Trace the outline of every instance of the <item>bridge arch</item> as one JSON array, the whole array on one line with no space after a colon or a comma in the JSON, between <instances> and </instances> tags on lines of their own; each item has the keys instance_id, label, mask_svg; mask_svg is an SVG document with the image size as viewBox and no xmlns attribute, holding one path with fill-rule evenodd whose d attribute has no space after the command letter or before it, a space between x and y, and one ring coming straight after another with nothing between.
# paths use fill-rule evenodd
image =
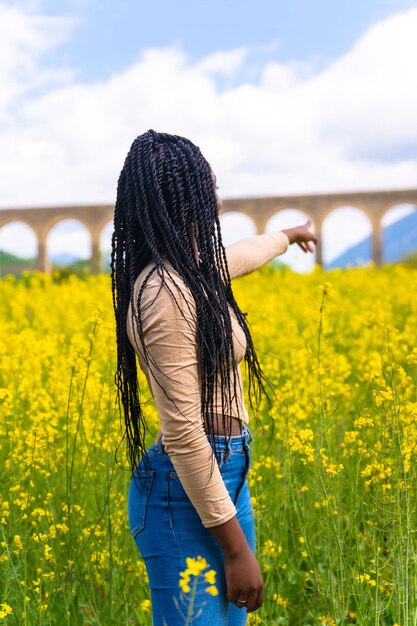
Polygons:
<instances>
[{"instance_id":1,"label":"bridge arch","mask_svg":"<svg viewBox=\"0 0 417 626\"><path fill-rule=\"evenodd\" d=\"M307 219L311 219L312 223L310 230L316 234L315 219L311 212L303 207L296 208L290 206L279 208L270 216L265 225L265 232L271 232L297 226L306 223ZM279 257L280 262L290 265L295 271L301 273L307 273L313 270L316 260L316 251L307 253L303 252L299 246L296 244L289 247L285 253Z\"/></svg>"},{"instance_id":2,"label":"bridge arch","mask_svg":"<svg viewBox=\"0 0 417 626\"><path fill-rule=\"evenodd\" d=\"M55 264L64 265L71 264L75 259L81 261L86 261L91 259L92 251L92 243L90 230L86 224L79 219L64 215L52 220L46 225L46 251L48 262L52 266L52 254L56 259Z\"/></svg>"},{"instance_id":3,"label":"bridge arch","mask_svg":"<svg viewBox=\"0 0 417 626\"><path fill-rule=\"evenodd\" d=\"M239 239L255 235L257 234L256 224L252 216L248 215L248 212L234 211L220 213L219 218L221 226L223 246L230 245ZM238 232L240 236L236 236Z\"/></svg>"},{"instance_id":4,"label":"bridge arch","mask_svg":"<svg viewBox=\"0 0 417 626\"><path fill-rule=\"evenodd\" d=\"M284 223L279 227L284 229L286 223L288 228L300 224L299 219L310 218L314 224L316 218L310 210L309 207L299 206L293 206L289 204L287 205L278 205L266 213L264 218L265 226L264 232L272 227L271 225L280 216L280 220Z\"/></svg>"},{"instance_id":5,"label":"bridge arch","mask_svg":"<svg viewBox=\"0 0 417 626\"><path fill-rule=\"evenodd\" d=\"M324 219L334 210L343 206L353 206L363 211L372 224L372 258L378 267L382 262L382 217L389 208L406 203L417 205L417 189L407 189L405 190L392 190L283 196L224 199L220 215L232 211L237 211L246 215L253 220L257 233L263 233L271 217L276 213L289 207L300 210L306 215L311 217L319 241L316 247L316 262L323 266L322 249L322 227ZM84 205L41 208L4 209L0 211L0 227L11 219L25 222L34 229L38 239L38 254L36 267L44 271L49 271L46 249L46 237L48 229L53 220L60 221L64 216L79 220L89 230L92 241L91 271L95 273L100 271L100 243L101 231L107 222L114 218L114 205L108 203L102 205Z\"/></svg>"},{"instance_id":6,"label":"bridge arch","mask_svg":"<svg viewBox=\"0 0 417 626\"><path fill-rule=\"evenodd\" d=\"M0 230L4 227L14 223L19 223L23 224L29 228L34 234L36 238L36 232L30 220L21 217L15 216L10 216L3 220L0 219ZM0 213L1 215L1 210Z\"/></svg>"},{"instance_id":7,"label":"bridge arch","mask_svg":"<svg viewBox=\"0 0 417 626\"><path fill-rule=\"evenodd\" d=\"M372 220L367 210L361 207L338 203L326 212L322 224L322 235L324 246L323 262L326 268L331 269L342 265L357 266L369 262L372 258L372 244L374 233ZM355 254L353 262L348 258ZM345 228L348 221L351 228Z\"/></svg>"},{"instance_id":8,"label":"bridge arch","mask_svg":"<svg viewBox=\"0 0 417 626\"><path fill-rule=\"evenodd\" d=\"M37 235L32 226L25 220L11 218L2 222L0 229L0 274L14 273L18 274L25 269L29 270L34 269L38 252L38 242Z\"/></svg>"},{"instance_id":9,"label":"bridge arch","mask_svg":"<svg viewBox=\"0 0 417 626\"><path fill-rule=\"evenodd\" d=\"M45 224L44 229L44 233L48 236L51 230L58 224L67 220L71 221L75 221L82 225L88 232L90 229L88 223L84 222L83 220L78 217L75 218L70 212L66 213L67 212L54 216L52 216L50 220Z\"/></svg>"},{"instance_id":10,"label":"bridge arch","mask_svg":"<svg viewBox=\"0 0 417 626\"><path fill-rule=\"evenodd\" d=\"M109 220L107 219L101 226L99 230L99 270L102 272L110 272L111 248L111 239L114 227L113 220Z\"/></svg>"},{"instance_id":11,"label":"bridge arch","mask_svg":"<svg viewBox=\"0 0 417 626\"><path fill-rule=\"evenodd\" d=\"M415 251L414 241L417 234L417 203L396 203L386 208L381 219L382 241L382 256L384 262L396 262L400 261Z\"/></svg>"}]
</instances>

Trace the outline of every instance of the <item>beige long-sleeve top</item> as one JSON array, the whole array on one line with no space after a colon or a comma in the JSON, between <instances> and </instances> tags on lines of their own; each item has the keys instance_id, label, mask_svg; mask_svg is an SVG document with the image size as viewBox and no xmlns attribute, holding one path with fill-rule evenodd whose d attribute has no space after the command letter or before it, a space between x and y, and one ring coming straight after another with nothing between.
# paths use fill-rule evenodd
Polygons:
<instances>
[{"instance_id":1,"label":"beige long-sleeve top","mask_svg":"<svg viewBox=\"0 0 417 626\"><path fill-rule=\"evenodd\" d=\"M127 335L139 359L140 366L145 375L157 408L160 424L155 443L161 436L166 451L170 457L179 479L205 527L217 526L231 519L236 513L236 508L226 488L217 463L210 479L212 449L203 426L201 411L201 394L197 345L197 319L195 301L189 289L173 267L168 262L167 266L186 298L183 298L165 271L165 278L179 305L180 311L169 290L162 282L155 270L143 290L140 308L143 336L150 360L151 373L144 359L143 348L136 330L136 323L132 326L130 304L127 317ZM234 278L248 274L287 250L289 243L288 235L281 231L247 237L225 248L230 276ZM237 374L239 385L238 394L228 405L226 414L239 417L247 424L249 420L243 397L242 379L239 363L246 353L246 338L230 306ZM134 287L135 312L137 306L139 290L145 277L153 267L152 261L138 274ZM222 413L221 399L216 390L214 412Z\"/></svg>"}]
</instances>

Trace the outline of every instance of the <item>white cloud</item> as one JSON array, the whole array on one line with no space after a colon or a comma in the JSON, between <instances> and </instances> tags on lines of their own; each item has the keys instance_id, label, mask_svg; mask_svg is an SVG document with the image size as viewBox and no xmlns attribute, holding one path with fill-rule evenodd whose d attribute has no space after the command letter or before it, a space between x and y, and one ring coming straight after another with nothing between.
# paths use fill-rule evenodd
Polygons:
<instances>
[{"instance_id":1,"label":"white cloud","mask_svg":"<svg viewBox=\"0 0 417 626\"><path fill-rule=\"evenodd\" d=\"M196 69L209 74L222 74L226 76L232 76L239 70L240 70L249 53L250 50L243 48L238 49L226 52L216 52L209 55L196 65Z\"/></svg>"},{"instance_id":2,"label":"white cloud","mask_svg":"<svg viewBox=\"0 0 417 626\"><path fill-rule=\"evenodd\" d=\"M69 36L71 29L77 21L72 18L63 18L39 16L26 14L17 8L0 3L0 79L1 83L0 98L0 123L11 125L15 124L19 112L12 106L34 90L48 87L59 82L68 81L74 78L74 73L69 69L53 69L41 65L41 60L43 55L57 46Z\"/></svg>"},{"instance_id":3,"label":"white cloud","mask_svg":"<svg viewBox=\"0 0 417 626\"><path fill-rule=\"evenodd\" d=\"M66 38L74 24L67 20L33 16L0 4L0 48L5 54L0 66L2 77L0 112L3 125L0 131L1 150L0 206L33 206L89 202L114 202L117 179L124 159L134 137L150 128L186 136L198 144L216 171L223 197L234 196L361 190L416 186L417 174L417 86L413 64L417 54L417 9L411 9L381 21L365 32L352 49L324 69L315 69L314 60L288 63L265 62L255 82L241 79L250 75L251 49L214 53L193 64L180 47L145 50L134 65L106 79L88 84L78 82L68 69L50 68L44 55ZM231 82L219 88L219 75Z\"/></svg>"},{"instance_id":4,"label":"white cloud","mask_svg":"<svg viewBox=\"0 0 417 626\"><path fill-rule=\"evenodd\" d=\"M375 162L400 163L402 154L408 160L411 144L415 150L413 156L415 160L417 143L417 126L414 113L417 101L417 83L414 78L417 53L417 8L393 16L373 25L347 54L333 63L329 68L313 79L316 106L326 107L326 114L322 126L322 135L329 142L336 135L346 155L354 159L369 159Z\"/></svg>"}]
</instances>

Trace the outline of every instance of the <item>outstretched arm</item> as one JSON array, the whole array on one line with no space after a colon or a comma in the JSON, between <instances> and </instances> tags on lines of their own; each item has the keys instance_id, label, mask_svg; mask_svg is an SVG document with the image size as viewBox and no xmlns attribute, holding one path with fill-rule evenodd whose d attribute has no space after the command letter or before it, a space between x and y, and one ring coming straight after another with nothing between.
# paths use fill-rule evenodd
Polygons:
<instances>
[{"instance_id":1,"label":"outstretched arm","mask_svg":"<svg viewBox=\"0 0 417 626\"><path fill-rule=\"evenodd\" d=\"M245 238L225 248L228 266L231 279L248 274L259 268L277 256L286 252L289 246L293 243L297 243L304 252L314 252L309 243L311 241L317 244L318 240L317 236L308 230L312 223L310 219L303 225L270 233L266 233Z\"/></svg>"},{"instance_id":2,"label":"outstretched arm","mask_svg":"<svg viewBox=\"0 0 417 626\"><path fill-rule=\"evenodd\" d=\"M261 267L276 256L283 254L291 243L288 236L283 230L271 233L266 233L245 238L228 246L225 248L230 276L232 279L237 277L246 275Z\"/></svg>"}]
</instances>

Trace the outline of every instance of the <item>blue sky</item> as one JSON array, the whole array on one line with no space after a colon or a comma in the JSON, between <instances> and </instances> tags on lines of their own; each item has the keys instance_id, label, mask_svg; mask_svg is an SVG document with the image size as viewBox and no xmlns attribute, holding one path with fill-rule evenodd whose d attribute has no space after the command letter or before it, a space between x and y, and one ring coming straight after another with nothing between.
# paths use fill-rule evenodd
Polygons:
<instances>
[{"instance_id":1,"label":"blue sky","mask_svg":"<svg viewBox=\"0 0 417 626\"><path fill-rule=\"evenodd\" d=\"M223 198L232 197L386 189L415 187L417 179L417 85L414 79L417 54L417 0L317 1L174 0L160 2L149 0L61 0L0 0L0 140L3 146L0 156L0 208L114 202L118 174L133 138L150 128L185 135L198 144L216 172ZM370 232L370 224L358 210L340 211L328 221L323 247L328 260ZM51 240L51 252L66 237L88 252L81 236L70 237L71 229L62 223ZM27 251L30 237L14 235L12 225L0 231L0 248L18 240ZM304 221L303 216L288 212L270 223L270 228L285 228ZM306 263L306 255L292 248L287 254L290 264ZM237 237L252 233L244 225L230 228Z\"/></svg>"},{"instance_id":2,"label":"blue sky","mask_svg":"<svg viewBox=\"0 0 417 626\"><path fill-rule=\"evenodd\" d=\"M280 61L315 59L319 68L347 51L354 41L373 23L417 3L409 0L285 0L117 0L51 0L37 3L43 14L75 18L73 35L69 41L53 54L56 63L70 65L76 68L79 79L87 81L104 78L123 69L137 60L141 50L175 44L181 45L194 61L217 50L229 50L247 46L260 49L259 56L274 58ZM10 2L16 6L19 2Z\"/></svg>"}]
</instances>

